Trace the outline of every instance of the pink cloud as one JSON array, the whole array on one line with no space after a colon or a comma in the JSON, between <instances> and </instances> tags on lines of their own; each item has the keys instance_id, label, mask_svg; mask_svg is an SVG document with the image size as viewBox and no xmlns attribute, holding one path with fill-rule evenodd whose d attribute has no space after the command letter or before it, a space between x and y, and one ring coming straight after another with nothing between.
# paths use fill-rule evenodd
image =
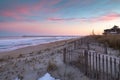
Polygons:
<instances>
[{"instance_id":1,"label":"pink cloud","mask_svg":"<svg viewBox=\"0 0 120 80\"><path fill-rule=\"evenodd\" d=\"M38 15L34 13L43 12L50 12L48 13L53 12L55 12L59 10L56 8L52 8L52 6L60 2L62 0L56 0L54 1L50 0L49 2L46 0L42 0L37 3L32 5L33 6L29 5L15 6L17 8L13 9L5 10L0 11L0 16L9 17L13 17L11 18L19 19L23 17L20 15L28 15L26 16Z\"/></svg>"},{"instance_id":2,"label":"pink cloud","mask_svg":"<svg viewBox=\"0 0 120 80\"><path fill-rule=\"evenodd\" d=\"M69 34L67 33L71 34L70 33L69 31L71 31L71 29L68 31L68 29L64 29L64 27L59 27L62 26L67 26L63 24L62 24L58 26L58 24L51 24L44 22L40 23L40 22L29 23L23 22L8 22L6 23L5 21L4 23L0 23L1 27L0 26L0 30L13 32L28 33L41 34L39 35L44 34L55 34L53 35L62 34L60 35L65 34ZM59 28L59 32L58 30Z\"/></svg>"},{"instance_id":3,"label":"pink cloud","mask_svg":"<svg viewBox=\"0 0 120 80\"><path fill-rule=\"evenodd\" d=\"M8 17L16 15L16 14L11 11L5 11L0 14L3 16L4 16Z\"/></svg>"},{"instance_id":4,"label":"pink cloud","mask_svg":"<svg viewBox=\"0 0 120 80\"><path fill-rule=\"evenodd\" d=\"M120 14L115 13L111 13L100 17L98 17L98 20L105 21L106 21L114 20L120 17Z\"/></svg>"},{"instance_id":5,"label":"pink cloud","mask_svg":"<svg viewBox=\"0 0 120 80\"><path fill-rule=\"evenodd\" d=\"M48 20L53 21L70 21L77 20L77 18L48 18Z\"/></svg>"},{"instance_id":6,"label":"pink cloud","mask_svg":"<svg viewBox=\"0 0 120 80\"><path fill-rule=\"evenodd\" d=\"M30 14L30 9L26 6L22 6L24 7L20 7L16 9L16 13L18 13L28 15Z\"/></svg>"},{"instance_id":7,"label":"pink cloud","mask_svg":"<svg viewBox=\"0 0 120 80\"><path fill-rule=\"evenodd\" d=\"M83 21L81 22L85 21L89 21L89 18L49 18L46 20L53 21L76 21L78 22Z\"/></svg>"},{"instance_id":8,"label":"pink cloud","mask_svg":"<svg viewBox=\"0 0 120 80\"><path fill-rule=\"evenodd\" d=\"M34 23L30 22L32 23L27 22L29 23L25 22L2 22L4 23L0 23L0 30L4 31L15 32L22 33L33 34L31 33L40 35L42 34L49 35L53 35L51 34L56 35L77 35L84 34L82 35L89 34L89 30L92 31L89 28L89 27L86 29L87 28L82 26L86 26L88 25L84 25L77 23L79 24L69 24L71 23L65 24L67 23L63 24L65 23L61 24L56 23L42 22L32 22Z\"/></svg>"},{"instance_id":9,"label":"pink cloud","mask_svg":"<svg viewBox=\"0 0 120 80\"><path fill-rule=\"evenodd\" d=\"M33 10L36 11L42 11L47 13L51 13L56 12L60 10L60 8L52 8L54 5L59 3L60 2L62 1L60 0L56 0L52 1L54 0L49 0L49 3L48 0L42 0L42 1L33 6Z\"/></svg>"},{"instance_id":10,"label":"pink cloud","mask_svg":"<svg viewBox=\"0 0 120 80\"><path fill-rule=\"evenodd\" d=\"M10 17L15 19L16 20L22 20L20 21L25 20L25 17L20 16L16 13L11 11L4 11L2 14L2 16L6 17Z\"/></svg>"},{"instance_id":11,"label":"pink cloud","mask_svg":"<svg viewBox=\"0 0 120 80\"><path fill-rule=\"evenodd\" d=\"M25 8L21 7L22 8L16 8L16 10L10 10L2 11L0 14L0 16L8 17L12 18L16 20L24 20L26 18L20 15L31 15L31 13L27 10L29 9Z\"/></svg>"},{"instance_id":12,"label":"pink cloud","mask_svg":"<svg viewBox=\"0 0 120 80\"><path fill-rule=\"evenodd\" d=\"M53 17L47 19L47 20L52 21L72 21L85 22L92 22L105 21L109 21L117 19L120 17L120 14L116 13L112 13L108 14L96 17L86 18L53 18L55 17L51 18Z\"/></svg>"},{"instance_id":13,"label":"pink cloud","mask_svg":"<svg viewBox=\"0 0 120 80\"><path fill-rule=\"evenodd\" d=\"M0 26L0 30L5 30L13 32L11 31L15 32L13 31L20 32L27 32L25 33L34 32L44 32L42 30L44 29L40 28L41 24L42 23L37 23L33 24L33 23L19 22L11 22L13 23L9 22L5 23L7 22L3 23L0 23L1 27ZM34 28L35 27L37 28Z\"/></svg>"}]
</instances>

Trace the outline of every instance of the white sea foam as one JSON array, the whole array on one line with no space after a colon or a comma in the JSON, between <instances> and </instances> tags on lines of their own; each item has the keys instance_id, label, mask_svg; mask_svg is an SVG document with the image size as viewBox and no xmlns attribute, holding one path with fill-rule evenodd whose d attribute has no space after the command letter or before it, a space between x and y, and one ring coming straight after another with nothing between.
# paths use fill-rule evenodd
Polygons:
<instances>
[{"instance_id":1,"label":"white sea foam","mask_svg":"<svg viewBox=\"0 0 120 80\"><path fill-rule=\"evenodd\" d=\"M0 52L8 51L13 50L24 47L35 45L41 44L48 43L56 41L64 40L73 38L77 38L75 37L30 37L24 38L25 37L21 38L13 38L15 39L11 38L5 39L0 39Z\"/></svg>"}]
</instances>

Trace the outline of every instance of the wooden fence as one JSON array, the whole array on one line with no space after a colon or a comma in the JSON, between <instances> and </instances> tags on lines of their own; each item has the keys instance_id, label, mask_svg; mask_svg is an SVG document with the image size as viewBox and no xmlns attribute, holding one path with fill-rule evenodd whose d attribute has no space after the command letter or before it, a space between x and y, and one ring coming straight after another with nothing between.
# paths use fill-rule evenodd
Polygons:
<instances>
[{"instance_id":1,"label":"wooden fence","mask_svg":"<svg viewBox=\"0 0 120 80\"><path fill-rule=\"evenodd\" d=\"M80 51L79 50L82 48L80 46L81 42L82 41L78 40L70 43L68 44L70 45L66 45L68 46L64 49L64 53L63 57L65 58L63 58L65 63L69 62L70 63L71 63L76 66L87 76L93 79L98 80L120 80L120 59L118 57L108 56L110 55L96 53L95 51L87 49L82 49L84 51L80 52L79 52L76 55L74 51L76 50ZM76 57L76 61L74 60ZM72 56L77 55L74 57ZM88 45L87 46L89 49Z\"/></svg>"},{"instance_id":2,"label":"wooden fence","mask_svg":"<svg viewBox=\"0 0 120 80\"><path fill-rule=\"evenodd\" d=\"M80 58L82 59L78 59L81 61L79 61L81 65L79 66L82 68L80 68L85 74L86 75L91 78L93 78L97 80L120 80L120 62L119 58L114 57L102 54L97 54L99 53L89 51L85 51L85 52L80 54Z\"/></svg>"}]
</instances>

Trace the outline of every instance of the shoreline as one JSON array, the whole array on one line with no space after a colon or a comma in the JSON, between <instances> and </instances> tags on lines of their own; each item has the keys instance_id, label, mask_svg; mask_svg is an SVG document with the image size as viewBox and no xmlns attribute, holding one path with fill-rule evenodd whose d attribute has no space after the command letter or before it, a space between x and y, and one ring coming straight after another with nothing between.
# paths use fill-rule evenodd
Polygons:
<instances>
[{"instance_id":1,"label":"shoreline","mask_svg":"<svg viewBox=\"0 0 120 80\"><path fill-rule=\"evenodd\" d=\"M19 55L20 54L25 54L33 52L38 52L42 50L44 50L48 48L56 47L57 46L64 45L66 43L73 41L77 39L80 39L82 37L77 37L79 38L74 38L65 40L61 40L47 43L40 44L36 45L32 45L18 48L18 49L7 51L0 52L0 58L2 58L6 56L14 57Z\"/></svg>"},{"instance_id":2,"label":"shoreline","mask_svg":"<svg viewBox=\"0 0 120 80\"><path fill-rule=\"evenodd\" d=\"M93 40L93 42L90 41L93 39L87 38L75 38L73 39L57 41L45 44L41 44L36 46L31 46L19 49L13 51L7 52L0 56L1 65L0 66L1 67L0 71L2 76L1 75L0 79L5 80L13 80L17 78L25 80L37 80L44 75L44 74L49 72L51 75L57 79L59 79L64 80L64 78L68 78L66 80L69 80L70 77L70 76L73 78L76 78L72 80L79 80L81 77L81 80L91 80L90 78L83 74L83 73L80 67L85 67L83 66L78 65L81 64L81 59L83 63L83 65L85 64L83 60L87 59L83 56L85 55L84 50L89 50L93 52L94 50L95 54L96 54L101 56L99 61L101 62L101 60L103 61L103 55L105 59L104 60L106 60L106 58L105 56L109 57L109 59L113 57L110 56L105 54L104 50L104 46L98 43ZM88 59L92 60L91 61L95 62L96 57L92 54L95 58L94 61L93 61L92 57ZM99 65L103 66L102 63L97 62L99 63ZM71 75L69 76L64 76L65 72L66 74L67 75ZM91 67L95 68L94 65L91 65ZM101 72L103 68L104 67L101 67ZM90 43L88 45L88 42L92 42ZM116 64L118 62L117 60ZM67 74L66 72L67 70ZM71 64L68 64L69 63ZM73 63L75 64L72 64ZM70 74L71 73L73 74Z\"/></svg>"},{"instance_id":3,"label":"shoreline","mask_svg":"<svg viewBox=\"0 0 120 80\"><path fill-rule=\"evenodd\" d=\"M0 52L5 52L12 51L17 49L26 47L31 46L36 46L37 45L49 43L57 41L66 40L75 38L79 38L77 37L69 37L65 36L67 37L57 36L59 37L44 37L46 38L42 37L16 37L12 38L6 37L8 38L2 39L0 37Z\"/></svg>"},{"instance_id":4,"label":"shoreline","mask_svg":"<svg viewBox=\"0 0 120 80\"><path fill-rule=\"evenodd\" d=\"M70 78L75 78L75 80L81 79L82 80L91 80L83 74L79 69L74 67L71 65L65 64L63 56L64 50L65 48L70 46L69 44L81 38L73 38L75 39L64 40L53 42L45 44L41 44L36 46L31 46L19 49L13 51L5 52L4 53L0 55L0 62L1 60L0 69L0 80L16 80L16 78L24 80L37 80L41 77L46 73L49 72L54 78L64 80L65 77L67 79L65 80L69 80L70 77L68 76L64 76L64 73L66 73L66 75L71 75L72 77ZM70 45L73 47L70 48L74 48L74 44ZM67 69L66 67L67 65Z\"/></svg>"}]
</instances>

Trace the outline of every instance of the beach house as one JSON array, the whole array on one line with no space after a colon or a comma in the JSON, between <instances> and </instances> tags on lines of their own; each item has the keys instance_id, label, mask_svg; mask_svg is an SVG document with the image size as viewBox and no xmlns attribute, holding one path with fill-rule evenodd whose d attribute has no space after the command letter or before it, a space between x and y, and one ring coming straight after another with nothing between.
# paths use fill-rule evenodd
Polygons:
<instances>
[{"instance_id":1,"label":"beach house","mask_svg":"<svg viewBox=\"0 0 120 80\"><path fill-rule=\"evenodd\" d=\"M105 35L112 34L120 34L120 30L119 26L114 25L111 29L105 29L103 34Z\"/></svg>"}]
</instances>

